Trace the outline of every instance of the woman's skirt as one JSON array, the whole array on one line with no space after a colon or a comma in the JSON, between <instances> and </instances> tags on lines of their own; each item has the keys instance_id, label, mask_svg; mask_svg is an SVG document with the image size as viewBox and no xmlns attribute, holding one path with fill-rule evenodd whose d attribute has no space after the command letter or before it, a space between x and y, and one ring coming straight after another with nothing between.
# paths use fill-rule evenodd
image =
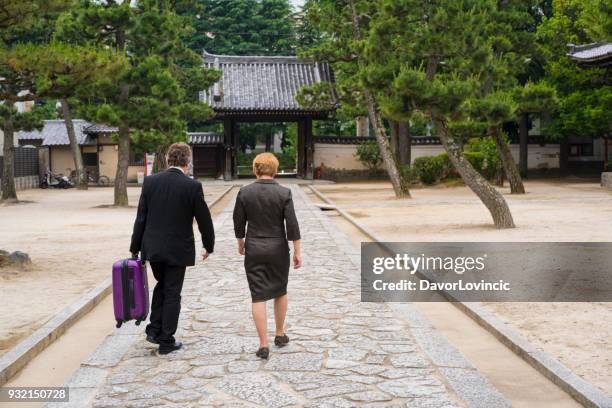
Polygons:
<instances>
[{"instance_id":1,"label":"woman's skirt","mask_svg":"<svg viewBox=\"0 0 612 408\"><path fill-rule=\"evenodd\" d=\"M246 274L253 303L273 299L285 295L287 291L288 276L290 264L290 255L288 241L284 238L253 238L247 237L245 244L245 258L244 262Z\"/></svg>"}]
</instances>

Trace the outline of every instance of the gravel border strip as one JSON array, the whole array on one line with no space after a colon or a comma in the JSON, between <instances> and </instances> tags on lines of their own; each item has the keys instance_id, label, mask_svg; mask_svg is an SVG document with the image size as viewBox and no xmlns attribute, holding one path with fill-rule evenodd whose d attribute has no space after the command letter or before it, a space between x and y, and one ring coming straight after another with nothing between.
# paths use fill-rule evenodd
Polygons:
<instances>
[{"instance_id":1,"label":"gravel border strip","mask_svg":"<svg viewBox=\"0 0 612 408\"><path fill-rule=\"evenodd\" d=\"M0 386L5 384L34 358L51 344L64 333L69 328L98 304L108 295L112 292L112 279L109 277L98 286L89 292L74 303L63 310L25 339L4 354L0 359ZM236 186L231 185L212 201L210 202L209 207L214 206Z\"/></svg>"},{"instance_id":2,"label":"gravel border strip","mask_svg":"<svg viewBox=\"0 0 612 408\"><path fill-rule=\"evenodd\" d=\"M497 317L474 302L454 302L452 304L472 319L525 361L584 406L592 408L612 408L612 399L590 383L581 378L560 362L534 346L527 339ZM362 225L353 217L345 211L338 207L314 186L309 185L310 190L323 201L334 209L348 221L375 242L386 242L384 240L368 228ZM448 297L442 292L443 296Z\"/></svg>"}]
</instances>

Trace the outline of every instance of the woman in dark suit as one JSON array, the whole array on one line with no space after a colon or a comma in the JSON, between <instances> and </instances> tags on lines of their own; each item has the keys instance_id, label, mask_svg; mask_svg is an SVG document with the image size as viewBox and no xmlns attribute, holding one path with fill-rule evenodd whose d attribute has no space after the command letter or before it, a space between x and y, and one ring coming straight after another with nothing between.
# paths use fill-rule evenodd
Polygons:
<instances>
[{"instance_id":1,"label":"woman in dark suit","mask_svg":"<svg viewBox=\"0 0 612 408\"><path fill-rule=\"evenodd\" d=\"M274 298L274 311L276 330L274 344L279 347L285 346L290 341L284 331L284 323L288 304L287 293L288 276L290 264L290 254L288 241L293 241L293 262L295 270L301 266L300 232L293 205L291 190L278 184L274 179L280 163L272 153L263 153L256 156L253 162L253 171L257 178L255 182L241 188L237 197L233 215L235 234L238 241L238 253L245 256L244 264L252 300L252 313L260 341L260 347L255 355L266 360L269 355L267 328L266 301Z\"/></svg>"}]
</instances>

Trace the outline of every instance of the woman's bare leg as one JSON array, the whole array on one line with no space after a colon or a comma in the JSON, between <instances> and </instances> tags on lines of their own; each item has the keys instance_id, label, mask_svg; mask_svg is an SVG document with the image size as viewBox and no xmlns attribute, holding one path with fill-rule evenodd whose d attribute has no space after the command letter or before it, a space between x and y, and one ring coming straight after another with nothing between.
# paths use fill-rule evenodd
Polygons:
<instances>
[{"instance_id":1,"label":"woman's bare leg","mask_svg":"<svg viewBox=\"0 0 612 408\"><path fill-rule=\"evenodd\" d=\"M288 304L288 299L287 294L274 299L274 311L276 331L275 336L284 336L284 328L285 320Z\"/></svg>"},{"instance_id":2,"label":"woman's bare leg","mask_svg":"<svg viewBox=\"0 0 612 408\"><path fill-rule=\"evenodd\" d=\"M253 318L260 341L260 347L268 347L267 330L267 323L266 302L252 302L252 314Z\"/></svg>"}]
</instances>

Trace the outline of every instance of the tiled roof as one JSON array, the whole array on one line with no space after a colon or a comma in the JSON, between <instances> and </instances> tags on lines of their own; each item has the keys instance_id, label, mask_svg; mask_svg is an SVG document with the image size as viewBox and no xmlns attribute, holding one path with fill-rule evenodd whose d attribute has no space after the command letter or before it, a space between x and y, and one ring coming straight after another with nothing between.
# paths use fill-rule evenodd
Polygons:
<instances>
[{"instance_id":1,"label":"tiled roof","mask_svg":"<svg viewBox=\"0 0 612 408\"><path fill-rule=\"evenodd\" d=\"M567 55L578 62L590 64L598 64L603 61L607 60L607 64L612 63L612 43L591 43L593 44L579 45L568 44L569 50Z\"/></svg>"},{"instance_id":2,"label":"tiled roof","mask_svg":"<svg viewBox=\"0 0 612 408\"><path fill-rule=\"evenodd\" d=\"M375 142L377 138L373 137L366 137L344 136L316 136L314 139L315 143L332 144L362 144L368 142ZM442 144L437 137L429 136L412 136L411 139L413 145L437 145Z\"/></svg>"},{"instance_id":3,"label":"tiled roof","mask_svg":"<svg viewBox=\"0 0 612 408\"><path fill-rule=\"evenodd\" d=\"M301 87L326 81L333 82L332 75L328 64L315 62L294 57L256 56L228 56L211 54L203 52L204 67L222 70L222 76L220 80L207 90L201 93L201 99L219 112L235 111L240 112L252 111L257 112L285 112L294 113L311 111L301 107L294 98Z\"/></svg>"},{"instance_id":4,"label":"tiled roof","mask_svg":"<svg viewBox=\"0 0 612 408\"><path fill-rule=\"evenodd\" d=\"M25 131L18 132L18 136L19 140L42 140L42 146L63 145L69 145L69 140L64 120L45 120L43 127L40 131L36 130L27 132ZM88 145L95 144L94 140L91 135L102 133L115 133L119 130L115 127L112 127L100 124L92 124L82 119L73 119L73 122L78 143L81 145Z\"/></svg>"},{"instance_id":5,"label":"tiled roof","mask_svg":"<svg viewBox=\"0 0 612 408\"><path fill-rule=\"evenodd\" d=\"M106 133L116 133L118 132L118 128L113 126L110 126L102 124L92 124L92 125L85 129L85 133L91 134Z\"/></svg>"},{"instance_id":6,"label":"tiled roof","mask_svg":"<svg viewBox=\"0 0 612 408\"><path fill-rule=\"evenodd\" d=\"M19 140L42 140L42 146L65 145L69 145L69 140L64 120L45 120L43 127L40 131L36 130L28 132L22 131L17 133ZM82 119L74 119L73 121L77 142L81 145L86 145L93 144L93 141L88 134L86 134L84 130L90 126L90 123Z\"/></svg>"},{"instance_id":7,"label":"tiled roof","mask_svg":"<svg viewBox=\"0 0 612 408\"><path fill-rule=\"evenodd\" d=\"M210 132L187 132L188 139L188 143L194 145L210 145L219 144L223 143L223 135L218 133Z\"/></svg>"}]
</instances>

